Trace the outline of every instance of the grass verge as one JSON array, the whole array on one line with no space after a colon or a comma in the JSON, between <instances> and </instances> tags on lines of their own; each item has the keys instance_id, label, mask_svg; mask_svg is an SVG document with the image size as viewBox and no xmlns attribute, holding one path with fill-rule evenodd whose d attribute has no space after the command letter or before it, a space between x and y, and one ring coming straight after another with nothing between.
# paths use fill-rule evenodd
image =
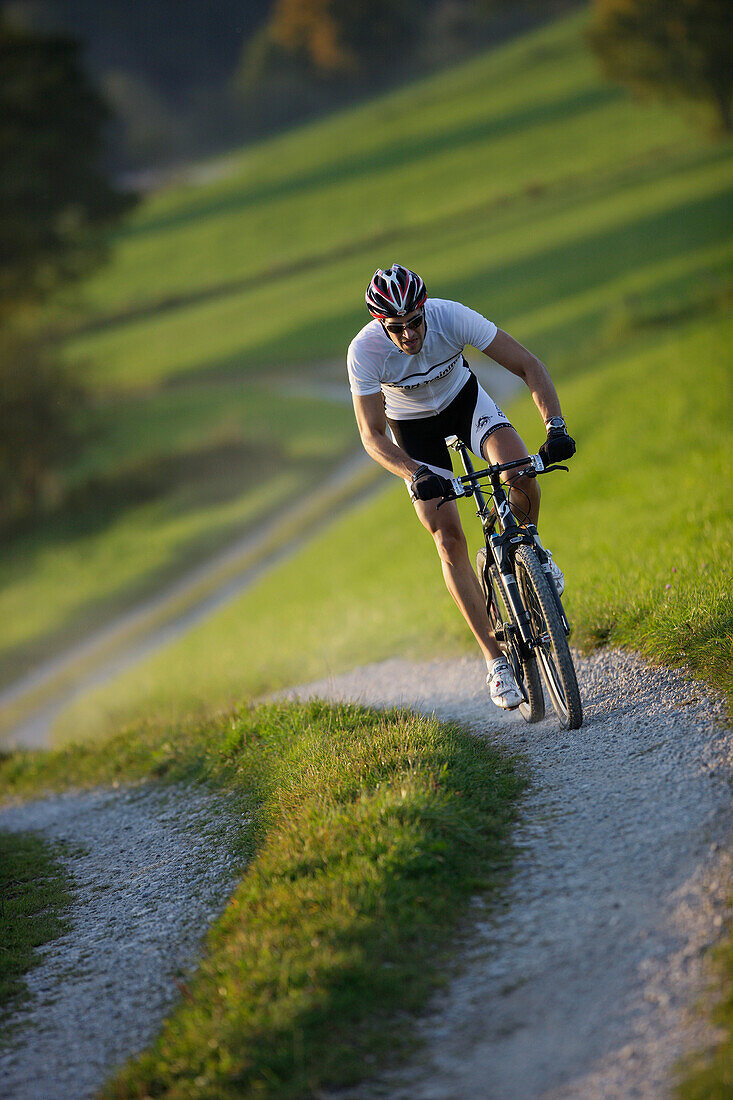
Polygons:
<instances>
[{"instance_id":1,"label":"grass verge","mask_svg":"<svg viewBox=\"0 0 733 1100\"><path fill-rule=\"evenodd\" d=\"M0 1022L6 1023L7 1017L28 994L23 976L39 962L38 948L61 935L67 929L63 914L71 900L71 882L59 858L58 846L53 845L30 833L0 833Z\"/></svg>"},{"instance_id":2,"label":"grass verge","mask_svg":"<svg viewBox=\"0 0 733 1100\"><path fill-rule=\"evenodd\" d=\"M44 786L156 777L185 782L207 781L246 801L250 810L243 840L253 853L247 873L208 938L206 957L185 988L185 996L153 1046L121 1072L103 1093L106 1097L265 1098L296 1100L320 1089L356 1083L410 1044L409 1018L436 985L441 952L450 948L470 897L499 888L510 867L509 831L523 780L514 763L456 727L403 712L380 714L359 707L308 705L271 705L184 727L173 738L165 727L139 726L102 743L73 746L47 754L15 754L0 764L0 791L18 794Z\"/></svg>"},{"instance_id":3,"label":"grass verge","mask_svg":"<svg viewBox=\"0 0 733 1100\"><path fill-rule=\"evenodd\" d=\"M680 1100L728 1100L733 1094L733 940L730 936L715 949L715 966L718 986L724 993L712 1013L712 1022L723 1031L724 1037L714 1050L697 1054L683 1066L684 1076L675 1093Z\"/></svg>"}]
</instances>

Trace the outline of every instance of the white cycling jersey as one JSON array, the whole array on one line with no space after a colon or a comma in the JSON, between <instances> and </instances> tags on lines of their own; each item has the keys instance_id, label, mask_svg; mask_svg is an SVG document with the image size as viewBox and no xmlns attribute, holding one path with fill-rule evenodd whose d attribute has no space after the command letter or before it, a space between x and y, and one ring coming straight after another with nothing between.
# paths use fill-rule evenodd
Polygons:
<instances>
[{"instance_id":1,"label":"white cycling jersey","mask_svg":"<svg viewBox=\"0 0 733 1100\"><path fill-rule=\"evenodd\" d=\"M447 407L472 375L463 358L463 350L467 344L485 351L497 334L497 326L475 311L457 302L429 297L425 302L426 334L420 353L410 355L400 350L384 331L378 319L371 321L357 335L349 346L347 360L351 392L362 396L383 391L387 416L395 420L416 419L437 414Z\"/></svg>"}]
</instances>

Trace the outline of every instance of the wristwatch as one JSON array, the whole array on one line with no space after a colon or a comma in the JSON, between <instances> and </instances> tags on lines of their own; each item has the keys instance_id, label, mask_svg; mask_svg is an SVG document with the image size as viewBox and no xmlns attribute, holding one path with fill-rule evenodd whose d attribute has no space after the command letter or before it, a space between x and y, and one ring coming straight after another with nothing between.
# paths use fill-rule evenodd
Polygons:
<instances>
[{"instance_id":1,"label":"wristwatch","mask_svg":"<svg viewBox=\"0 0 733 1100\"><path fill-rule=\"evenodd\" d=\"M547 420L545 425L547 431L558 428L563 429L566 427L564 419L562 416L554 416Z\"/></svg>"}]
</instances>

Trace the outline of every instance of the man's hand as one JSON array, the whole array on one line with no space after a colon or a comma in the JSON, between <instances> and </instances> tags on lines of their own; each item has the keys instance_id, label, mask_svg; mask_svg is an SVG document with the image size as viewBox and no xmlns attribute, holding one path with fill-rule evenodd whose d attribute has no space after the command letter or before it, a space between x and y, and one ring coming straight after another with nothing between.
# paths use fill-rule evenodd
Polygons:
<instances>
[{"instance_id":1,"label":"man's hand","mask_svg":"<svg viewBox=\"0 0 733 1100\"><path fill-rule=\"evenodd\" d=\"M452 489L451 483L445 478L432 471L427 465L422 465L413 473L411 481L411 490L413 498L425 501L443 497L450 493Z\"/></svg>"},{"instance_id":2,"label":"man's hand","mask_svg":"<svg viewBox=\"0 0 733 1100\"><path fill-rule=\"evenodd\" d=\"M538 452L545 466L568 459L573 456L576 450L576 443L569 435L563 419L559 417L554 417L547 423L547 441L540 447Z\"/></svg>"}]
</instances>

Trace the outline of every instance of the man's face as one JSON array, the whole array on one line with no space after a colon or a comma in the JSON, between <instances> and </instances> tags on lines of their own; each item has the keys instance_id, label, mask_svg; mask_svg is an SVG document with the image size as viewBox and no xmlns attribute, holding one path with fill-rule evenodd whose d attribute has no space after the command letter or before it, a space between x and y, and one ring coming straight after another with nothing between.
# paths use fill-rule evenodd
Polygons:
<instances>
[{"instance_id":1,"label":"man's face","mask_svg":"<svg viewBox=\"0 0 733 1100\"><path fill-rule=\"evenodd\" d=\"M394 319L390 318L382 322L382 326L389 337L400 350L408 354L417 354L422 348L426 332L424 314L424 310L414 310L404 318Z\"/></svg>"}]
</instances>

